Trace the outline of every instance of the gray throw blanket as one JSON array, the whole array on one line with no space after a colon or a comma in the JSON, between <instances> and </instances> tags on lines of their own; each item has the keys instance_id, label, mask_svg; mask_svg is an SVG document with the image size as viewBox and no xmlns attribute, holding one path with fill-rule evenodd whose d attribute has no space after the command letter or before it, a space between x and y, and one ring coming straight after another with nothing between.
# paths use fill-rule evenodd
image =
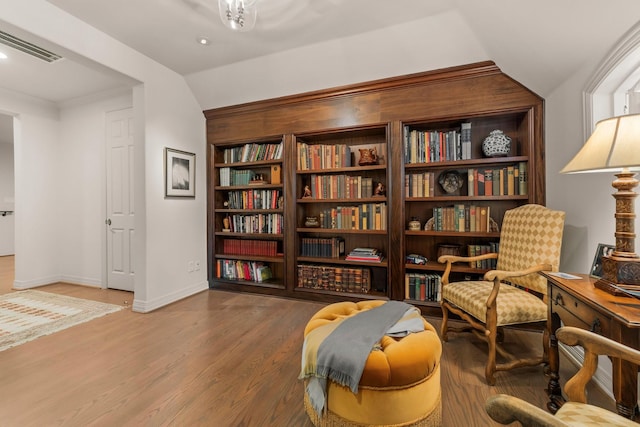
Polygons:
<instances>
[{"instance_id":1,"label":"gray throw blanket","mask_svg":"<svg viewBox=\"0 0 640 427\"><path fill-rule=\"evenodd\" d=\"M401 328L400 335L424 330L421 315L415 307L400 301L389 301L382 305L345 319L334 329L333 325L329 324L310 332L305 340L302 358L302 371L299 378L309 378L307 391L311 404L320 416L325 408L327 378L339 384L349 387L353 393L357 393L358 387L367 358L377 342L392 328L397 332ZM316 342L317 349L313 350L311 342ZM404 325L400 328L396 327L398 323ZM328 328L325 332L321 328Z\"/></svg>"}]
</instances>

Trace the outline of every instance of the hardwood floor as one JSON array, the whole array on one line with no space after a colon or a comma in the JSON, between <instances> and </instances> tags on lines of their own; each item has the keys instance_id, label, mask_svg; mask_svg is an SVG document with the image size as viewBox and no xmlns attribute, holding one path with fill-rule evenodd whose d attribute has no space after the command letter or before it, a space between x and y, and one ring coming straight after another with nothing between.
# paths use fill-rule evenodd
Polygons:
<instances>
[{"instance_id":1,"label":"hardwood floor","mask_svg":"<svg viewBox=\"0 0 640 427\"><path fill-rule=\"evenodd\" d=\"M302 407L302 384L298 379L303 328L309 317L325 304L219 291L206 291L147 314L133 313L130 308L27 343L0 353L0 396L4 397L0 406L0 424L4 426L227 426L312 426ZM496 393L506 393L520 397L539 407L544 407L546 379L540 367L497 374L497 386L491 387L484 383L484 345L467 334L453 334L444 347L442 362L443 426L493 426L483 407L486 397ZM65 284L56 284L39 288L45 291L131 306L132 293ZM0 293L10 292L13 279L13 257L0 257ZM540 334L531 332L509 331L506 338L516 346L532 346L539 342ZM613 410L614 404L598 388L592 388L589 395L592 401ZM576 369L563 357L561 375L566 380ZM429 319L438 328L439 319Z\"/></svg>"}]
</instances>

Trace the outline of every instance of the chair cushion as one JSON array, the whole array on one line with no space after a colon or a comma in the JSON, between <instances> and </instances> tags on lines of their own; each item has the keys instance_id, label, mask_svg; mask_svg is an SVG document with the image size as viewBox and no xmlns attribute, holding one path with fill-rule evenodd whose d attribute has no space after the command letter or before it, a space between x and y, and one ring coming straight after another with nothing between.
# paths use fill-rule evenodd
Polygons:
<instances>
[{"instance_id":1,"label":"chair cushion","mask_svg":"<svg viewBox=\"0 0 640 427\"><path fill-rule=\"evenodd\" d=\"M560 408L556 414L557 418L571 426L582 426L586 427L593 426L622 426L637 427L638 424L617 414L602 408L586 404L571 402L567 402Z\"/></svg>"},{"instance_id":2,"label":"chair cushion","mask_svg":"<svg viewBox=\"0 0 640 427\"><path fill-rule=\"evenodd\" d=\"M541 299L530 293L510 285L501 284L497 300L497 326L544 321L547 317L547 305ZM483 281L465 281L446 284L442 289L442 299L455 305L482 322L486 324L486 302L493 288L493 282Z\"/></svg>"}]
</instances>

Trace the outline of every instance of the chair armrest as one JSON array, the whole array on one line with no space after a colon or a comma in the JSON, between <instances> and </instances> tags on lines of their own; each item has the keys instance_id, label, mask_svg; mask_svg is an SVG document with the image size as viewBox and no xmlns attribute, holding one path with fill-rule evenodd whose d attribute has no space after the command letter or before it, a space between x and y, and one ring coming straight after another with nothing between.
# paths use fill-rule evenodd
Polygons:
<instances>
[{"instance_id":1,"label":"chair armrest","mask_svg":"<svg viewBox=\"0 0 640 427\"><path fill-rule=\"evenodd\" d=\"M498 394L488 398L485 404L485 410L493 420L505 425L518 421L524 426L533 427L566 427L568 425L547 412L518 398L502 394Z\"/></svg>"},{"instance_id":2,"label":"chair armrest","mask_svg":"<svg viewBox=\"0 0 640 427\"><path fill-rule=\"evenodd\" d=\"M495 270L488 271L484 276L484 281L493 281L493 288L486 302L487 310L495 313L497 297L503 280L513 277L517 277L524 276L541 271L547 270L551 270L553 266L546 264L539 264L524 270L515 271Z\"/></svg>"},{"instance_id":3,"label":"chair armrest","mask_svg":"<svg viewBox=\"0 0 640 427\"><path fill-rule=\"evenodd\" d=\"M593 352L597 355L606 355L612 357L620 358L635 364L640 365L640 351L626 346L618 342L584 329L566 326L559 329L556 333L557 338L565 344L572 346L580 345L587 351Z\"/></svg>"},{"instance_id":4,"label":"chair armrest","mask_svg":"<svg viewBox=\"0 0 640 427\"><path fill-rule=\"evenodd\" d=\"M552 271L552 266L548 264L539 264L524 270L515 271L497 270L493 270L489 271L484 275L484 279L488 281L494 281L496 278L500 281L512 277L517 277L524 276L541 271Z\"/></svg>"},{"instance_id":5,"label":"chair armrest","mask_svg":"<svg viewBox=\"0 0 640 427\"><path fill-rule=\"evenodd\" d=\"M448 277L450 273L452 264L458 262L472 262L480 260L490 259L494 259L498 257L498 253L488 253L469 257L467 256L443 255L438 258L438 263L446 263L446 267L441 279L443 284L448 284Z\"/></svg>"},{"instance_id":6,"label":"chair armrest","mask_svg":"<svg viewBox=\"0 0 640 427\"><path fill-rule=\"evenodd\" d=\"M480 260L489 259L493 259L498 257L498 253L488 253L484 254L469 257L469 256L444 255L442 255L438 258L438 263L447 263L452 262L450 263L463 262L470 262Z\"/></svg>"},{"instance_id":7,"label":"chair armrest","mask_svg":"<svg viewBox=\"0 0 640 427\"><path fill-rule=\"evenodd\" d=\"M622 359L640 366L640 351L634 349L612 340L589 331L573 327L566 326L557 330L556 336L562 343L572 346L581 345L584 349L584 360L582 365L578 372L571 378L566 383L564 390L570 401L586 403L586 395L585 388L597 369L599 354Z\"/></svg>"}]
</instances>

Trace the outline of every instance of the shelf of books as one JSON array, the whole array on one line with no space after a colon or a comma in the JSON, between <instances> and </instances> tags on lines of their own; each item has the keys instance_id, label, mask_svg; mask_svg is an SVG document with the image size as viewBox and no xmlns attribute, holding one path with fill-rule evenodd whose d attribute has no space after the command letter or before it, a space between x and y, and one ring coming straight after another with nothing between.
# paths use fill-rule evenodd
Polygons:
<instances>
[{"instance_id":1,"label":"shelf of books","mask_svg":"<svg viewBox=\"0 0 640 427\"><path fill-rule=\"evenodd\" d=\"M436 261L441 254L471 256L495 249L499 240L501 223L505 211L530 201L528 174L530 154L530 111L524 110L515 112L511 111L487 115L421 123L407 123L403 125L404 193L405 216L404 253L424 258L426 262L414 264L415 257L408 257L404 266L405 298L420 304L433 306L439 303L440 278L445 266ZM490 268L488 264L473 264L459 263L453 265L451 276L457 280L478 279ZM494 142L497 134L501 138L498 142L505 144L497 146ZM425 238L431 243L425 245Z\"/></svg>"},{"instance_id":2,"label":"shelf of books","mask_svg":"<svg viewBox=\"0 0 640 427\"><path fill-rule=\"evenodd\" d=\"M284 276L285 272L283 250L284 210L284 195L283 176L281 172L283 161L283 141L269 141L267 142L253 142L228 145L224 144L213 147L214 171L211 176L214 191L213 222L213 285L230 284L284 289Z\"/></svg>"},{"instance_id":3,"label":"shelf of books","mask_svg":"<svg viewBox=\"0 0 640 427\"><path fill-rule=\"evenodd\" d=\"M338 295L351 294L356 297L388 297L388 267L385 257L388 246L388 235L387 231L389 219L386 192L387 184L387 158L386 127L352 129L324 134L296 136L297 163L296 168L297 186L300 190L296 202L297 234L297 292L314 292Z\"/></svg>"}]
</instances>

